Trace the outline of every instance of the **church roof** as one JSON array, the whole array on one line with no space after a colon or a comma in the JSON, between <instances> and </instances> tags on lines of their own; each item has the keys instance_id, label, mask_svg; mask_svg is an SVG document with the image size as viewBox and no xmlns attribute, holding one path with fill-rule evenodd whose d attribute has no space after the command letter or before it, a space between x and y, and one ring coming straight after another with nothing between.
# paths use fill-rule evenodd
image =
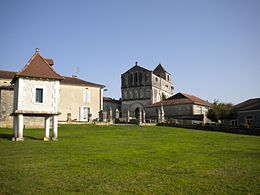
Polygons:
<instances>
[{"instance_id":1,"label":"church roof","mask_svg":"<svg viewBox=\"0 0 260 195\"><path fill-rule=\"evenodd\" d=\"M253 98L255 99L250 99L240 103L234 106L234 109L238 111L256 110L260 109L260 98Z\"/></svg>"},{"instance_id":2,"label":"church roof","mask_svg":"<svg viewBox=\"0 0 260 195\"><path fill-rule=\"evenodd\" d=\"M166 106L173 105L192 104L196 104L206 106L211 106L211 104L210 103L195 96L189 94L183 93L178 93L165 100L163 100L152 105L152 107L157 107L162 105Z\"/></svg>"},{"instance_id":3,"label":"church roof","mask_svg":"<svg viewBox=\"0 0 260 195\"><path fill-rule=\"evenodd\" d=\"M166 73L171 74L167 72L161 64L160 64L152 71L155 73Z\"/></svg>"},{"instance_id":4,"label":"church roof","mask_svg":"<svg viewBox=\"0 0 260 195\"><path fill-rule=\"evenodd\" d=\"M136 62L134 66L125 72L122 74L124 74L130 71L134 70L141 69L148 72L152 72L152 71L138 65L138 62Z\"/></svg>"},{"instance_id":5,"label":"church roof","mask_svg":"<svg viewBox=\"0 0 260 195\"><path fill-rule=\"evenodd\" d=\"M16 73L15 77L12 82L14 82L15 79L19 77L30 77L39 78L54 79L61 80L64 78L55 72L51 66L53 64L53 60L49 59L46 60L46 59L41 56L38 50L36 50L35 54L34 54L26 65L17 73Z\"/></svg>"}]
</instances>

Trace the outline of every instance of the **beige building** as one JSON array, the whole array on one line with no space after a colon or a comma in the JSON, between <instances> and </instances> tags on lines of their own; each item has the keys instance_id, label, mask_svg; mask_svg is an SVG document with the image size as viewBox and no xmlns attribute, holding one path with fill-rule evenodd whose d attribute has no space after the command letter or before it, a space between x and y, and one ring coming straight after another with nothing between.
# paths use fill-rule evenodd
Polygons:
<instances>
[{"instance_id":1,"label":"beige building","mask_svg":"<svg viewBox=\"0 0 260 195\"><path fill-rule=\"evenodd\" d=\"M104 86L97 84L85 81L78 78L72 77L68 77L64 76L64 80L61 81L60 92L60 108L61 114L59 117L59 121L66 121L70 120L75 121L89 122L93 120L98 120L99 116L99 112L103 107L103 90Z\"/></svg>"}]
</instances>

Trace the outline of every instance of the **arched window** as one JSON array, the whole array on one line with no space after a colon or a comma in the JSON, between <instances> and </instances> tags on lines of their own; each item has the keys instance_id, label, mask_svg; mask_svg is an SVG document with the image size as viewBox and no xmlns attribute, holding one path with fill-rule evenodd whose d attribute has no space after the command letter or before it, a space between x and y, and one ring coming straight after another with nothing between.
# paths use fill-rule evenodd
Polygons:
<instances>
[{"instance_id":1,"label":"arched window","mask_svg":"<svg viewBox=\"0 0 260 195\"><path fill-rule=\"evenodd\" d=\"M129 85L132 85L133 83L133 74L130 74Z\"/></svg>"},{"instance_id":2,"label":"arched window","mask_svg":"<svg viewBox=\"0 0 260 195\"><path fill-rule=\"evenodd\" d=\"M142 79L143 75L141 71L139 74L139 84L142 84L143 78Z\"/></svg>"},{"instance_id":3,"label":"arched window","mask_svg":"<svg viewBox=\"0 0 260 195\"><path fill-rule=\"evenodd\" d=\"M138 80L138 73L136 71L135 76L135 84L137 84Z\"/></svg>"}]
</instances>

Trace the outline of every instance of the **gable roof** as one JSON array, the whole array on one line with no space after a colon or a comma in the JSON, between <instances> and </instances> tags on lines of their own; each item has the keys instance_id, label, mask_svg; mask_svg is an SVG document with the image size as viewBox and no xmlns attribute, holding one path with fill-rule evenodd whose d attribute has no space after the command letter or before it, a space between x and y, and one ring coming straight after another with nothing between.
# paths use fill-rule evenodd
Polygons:
<instances>
[{"instance_id":1,"label":"gable roof","mask_svg":"<svg viewBox=\"0 0 260 195\"><path fill-rule=\"evenodd\" d=\"M104 88L105 86L103 85L90 82L83 80L80 79L75 77L70 77L64 76L62 77L65 79L61 80L61 84L68 85L84 86L95 87Z\"/></svg>"},{"instance_id":2,"label":"gable roof","mask_svg":"<svg viewBox=\"0 0 260 195\"><path fill-rule=\"evenodd\" d=\"M138 65L137 66L137 62L133 67L129 69L125 72L122 74L122 75L130 71L135 70L140 70L140 69L144 71L151 72L152 72L152 71Z\"/></svg>"},{"instance_id":3,"label":"gable roof","mask_svg":"<svg viewBox=\"0 0 260 195\"><path fill-rule=\"evenodd\" d=\"M50 59L46 59L42 57L38 51L36 51L27 64L17 73L16 73L15 77L12 82L13 82L19 77L30 77L39 78L54 79L61 80L64 78L54 71L50 64L54 62L52 61L51 63Z\"/></svg>"},{"instance_id":4,"label":"gable roof","mask_svg":"<svg viewBox=\"0 0 260 195\"><path fill-rule=\"evenodd\" d=\"M190 104L194 104L206 106L211 106L211 104L210 103L195 96L189 94L183 93L178 93L165 100L163 100L152 105L151 107L155 107L163 105L169 106L167 105L175 105Z\"/></svg>"},{"instance_id":5,"label":"gable roof","mask_svg":"<svg viewBox=\"0 0 260 195\"><path fill-rule=\"evenodd\" d=\"M254 110L256 110L260 109L260 98L253 98L255 99L250 99L240 103L234 106L234 109L238 111Z\"/></svg>"},{"instance_id":6,"label":"gable roof","mask_svg":"<svg viewBox=\"0 0 260 195\"><path fill-rule=\"evenodd\" d=\"M63 76L63 80L61 80L61 84L68 85L86 86L99 87L104 88L105 86L103 85L90 82L73 77L71 77ZM0 80L1 78L5 79L9 79L11 80L15 77L16 73L16 72L0 70Z\"/></svg>"},{"instance_id":7,"label":"gable roof","mask_svg":"<svg viewBox=\"0 0 260 195\"><path fill-rule=\"evenodd\" d=\"M0 71L0 79L13 79L15 76L16 72L1 70Z\"/></svg>"},{"instance_id":8,"label":"gable roof","mask_svg":"<svg viewBox=\"0 0 260 195\"><path fill-rule=\"evenodd\" d=\"M155 73L166 73L171 74L167 72L161 64L157 64L159 65L152 71Z\"/></svg>"}]
</instances>

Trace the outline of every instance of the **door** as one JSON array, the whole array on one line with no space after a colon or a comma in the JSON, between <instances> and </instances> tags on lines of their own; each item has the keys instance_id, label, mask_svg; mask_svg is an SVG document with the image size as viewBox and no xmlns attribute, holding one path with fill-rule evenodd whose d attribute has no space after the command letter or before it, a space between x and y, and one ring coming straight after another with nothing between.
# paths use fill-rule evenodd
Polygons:
<instances>
[{"instance_id":1,"label":"door","mask_svg":"<svg viewBox=\"0 0 260 195\"><path fill-rule=\"evenodd\" d=\"M80 107L80 121L89 121L90 107Z\"/></svg>"}]
</instances>

